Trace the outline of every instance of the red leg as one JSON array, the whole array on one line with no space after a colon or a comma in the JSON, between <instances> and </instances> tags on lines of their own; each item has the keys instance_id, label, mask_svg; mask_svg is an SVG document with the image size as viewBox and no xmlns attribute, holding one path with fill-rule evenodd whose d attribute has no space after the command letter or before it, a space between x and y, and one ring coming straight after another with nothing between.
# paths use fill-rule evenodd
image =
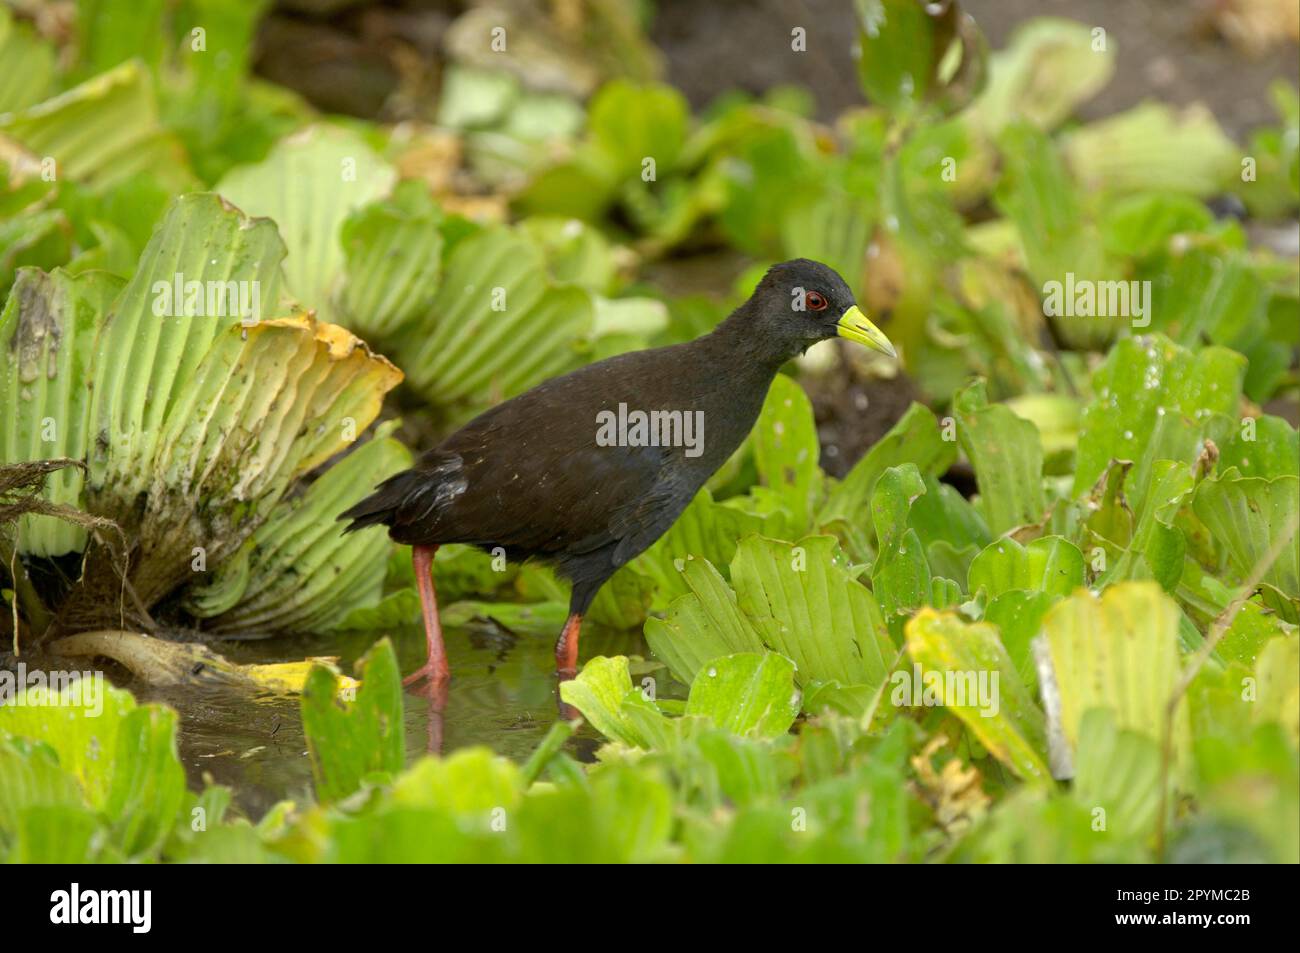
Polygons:
<instances>
[{"instance_id":1,"label":"red leg","mask_svg":"<svg viewBox=\"0 0 1300 953\"><path fill-rule=\"evenodd\" d=\"M423 622L425 627L427 655L425 665L403 680L403 684L408 685L428 676L435 683L444 682L449 679L450 673L443 642L432 576L432 565L437 546L413 546L412 557L417 586L421 602Z\"/></svg>"},{"instance_id":2,"label":"red leg","mask_svg":"<svg viewBox=\"0 0 1300 953\"><path fill-rule=\"evenodd\" d=\"M576 674L579 649L579 639L582 615L574 612L567 620L555 647L556 670L562 680L573 678Z\"/></svg>"}]
</instances>

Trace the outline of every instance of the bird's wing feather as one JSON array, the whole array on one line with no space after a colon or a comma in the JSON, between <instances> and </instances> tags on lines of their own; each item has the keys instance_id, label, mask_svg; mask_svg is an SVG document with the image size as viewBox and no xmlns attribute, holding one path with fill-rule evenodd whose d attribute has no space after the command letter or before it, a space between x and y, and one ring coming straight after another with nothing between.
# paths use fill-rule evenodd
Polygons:
<instances>
[{"instance_id":1,"label":"bird's wing feather","mask_svg":"<svg viewBox=\"0 0 1300 953\"><path fill-rule=\"evenodd\" d=\"M445 447L463 459L464 490L448 507L447 520L454 533L535 553L589 551L617 543L637 522L636 509L653 508L663 496L662 479L671 451L656 447L598 446L595 414L570 406L564 413L588 417L591 423L558 428L540 414L555 411L517 412L461 431Z\"/></svg>"}]
</instances>

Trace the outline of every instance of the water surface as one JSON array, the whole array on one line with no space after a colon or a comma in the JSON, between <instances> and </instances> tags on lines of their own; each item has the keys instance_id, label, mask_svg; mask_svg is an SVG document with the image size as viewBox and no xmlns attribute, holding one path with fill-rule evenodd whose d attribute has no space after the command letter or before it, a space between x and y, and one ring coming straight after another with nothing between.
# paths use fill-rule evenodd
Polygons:
<instances>
[{"instance_id":1,"label":"water surface","mask_svg":"<svg viewBox=\"0 0 1300 953\"><path fill-rule=\"evenodd\" d=\"M251 694L221 686L152 687L130 681L126 685L141 701L161 701L177 709L180 719L179 751L192 789L209 780L233 788L235 807L254 820L280 799L311 801L311 771L299 711L299 696ZM511 633L490 624L479 627L446 629L445 640L453 674L441 723L443 753L480 744L519 762L529 756L557 718L557 682L554 673L553 636ZM391 636L404 674L418 668L424 657L424 633L418 627L389 632L356 632L322 638L290 638L221 643L213 648L239 663L289 661L313 655L338 655L341 671L353 675L355 662L384 634ZM425 754L439 730L428 699L415 685L404 693L407 762ZM586 626L582 639L582 662L597 655L649 655L639 632L609 632ZM591 728L583 725L566 746L570 755L587 762L601 741Z\"/></svg>"}]
</instances>

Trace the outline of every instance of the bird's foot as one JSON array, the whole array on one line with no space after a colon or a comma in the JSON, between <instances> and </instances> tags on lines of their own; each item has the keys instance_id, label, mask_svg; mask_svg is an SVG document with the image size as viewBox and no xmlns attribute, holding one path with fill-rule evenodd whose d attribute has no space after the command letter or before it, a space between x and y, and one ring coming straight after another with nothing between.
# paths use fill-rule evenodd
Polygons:
<instances>
[{"instance_id":1,"label":"bird's foot","mask_svg":"<svg viewBox=\"0 0 1300 953\"><path fill-rule=\"evenodd\" d=\"M402 680L403 686L410 686L428 678L431 685L444 685L450 680L450 671L445 661L438 663L428 660L425 664Z\"/></svg>"}]
</instances>

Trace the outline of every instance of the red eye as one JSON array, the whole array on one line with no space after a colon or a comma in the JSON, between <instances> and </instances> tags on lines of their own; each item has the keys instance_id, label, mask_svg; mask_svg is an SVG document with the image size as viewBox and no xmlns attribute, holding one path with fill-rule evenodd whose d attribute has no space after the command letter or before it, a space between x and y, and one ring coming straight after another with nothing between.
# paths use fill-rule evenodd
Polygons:
<instances>
[{"instance_id":1,"label":"red eye","mask_svg":"<svg viewBox=\"0 0 1300 953\"><path fill-rule=\"evenodd\" d=\"M822 311L827 307L828 302L819 292L811 291L806 294L805 302L808 309L814 311Z\"/></svg>"}]
</instances>

